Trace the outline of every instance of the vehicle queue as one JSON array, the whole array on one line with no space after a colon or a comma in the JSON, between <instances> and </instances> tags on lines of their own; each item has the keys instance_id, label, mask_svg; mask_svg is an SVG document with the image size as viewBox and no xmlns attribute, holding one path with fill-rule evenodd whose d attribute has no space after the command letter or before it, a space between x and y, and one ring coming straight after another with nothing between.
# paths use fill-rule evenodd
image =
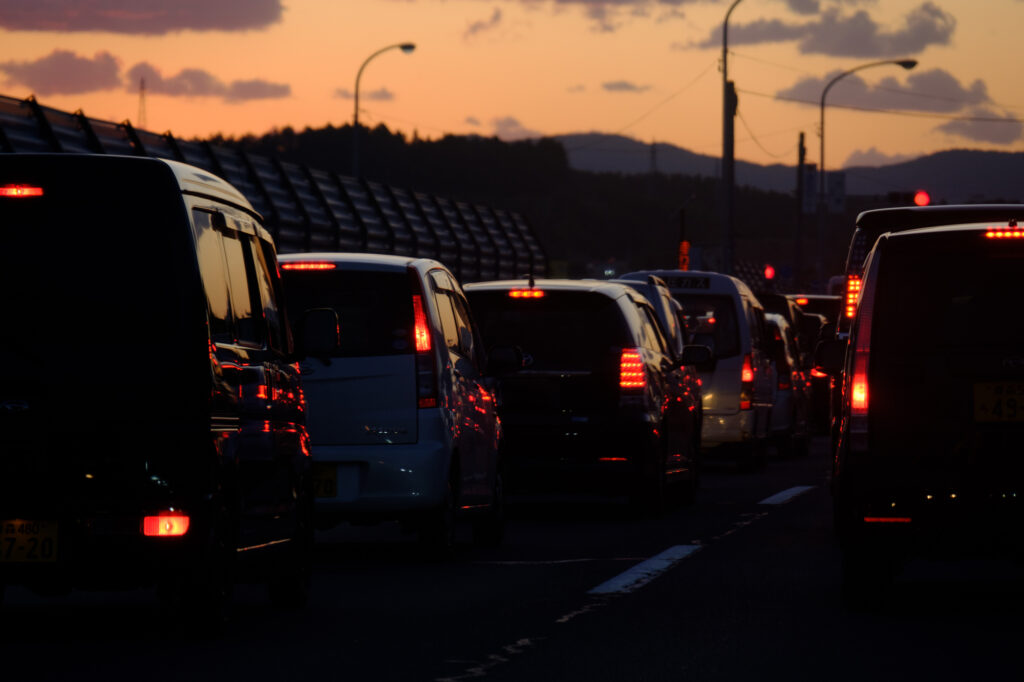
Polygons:
<instances>
[{"instance_id":1,"label":"vehicle queue","mask_svg":"<svg viewBox=\"0 0 1024 682\"><path fill-rule=\"evenodd\" d=\"M0 214L12 228L5 235L3 272L8 290L29 290L3 333L0 505L0 586L17 583L47 593L154 583L171 611L217 630L224 623L231 584L237 581L265 581L275 605L300 608L308 597L312 530L346 522L398 521L435 556L452 552L457 520L470 519L478 544L501 543L509 491L594 491L626 499L651 515L695 499L703 462L714 457L754 471L771 455L803 455L811 433L822 433L821 403L831 403L837 524L846 549L848 582L857 594L878 588L899 557L889 550L926 522L929 533L942 536L951 503L979 518L1014 507L1020 471L1008 460L1016 425L1024 419L1017 332L996 322L1007 286L951 287L936 299L919 254L934 247L969 256L973 282L990 265L1007 274L1020 259L1016 207L978 215L929 213L935 226L952 219L971 226L882 233L863 266L864 288L846 309L830 297L817 312L803 311L804 296L758 293L736 277L714 272L657 270L628 273L617 281L525 279L461 284L441 262L424 258L329 252L280 255L247 200L225 181L183 164L153 159L67 155L12 155L0 159ZM943 414L957 427L948 466L924 481L915 475L915 455L895 456L910 435L890 413L895 396L936 367L951 365L950 352L980 358L978 367L928 384L950 398ZM906 318L907 334L917 339L937 318L966 320L911 377L900 378L889 359L867 363L868 353L901 345L884 331L898 326L882 287L903 293L902 271L920 273L918 296L936 304ZM94 369L49 362L68 338L79 339ZM148 209L103 201L112 176ZM830 376L832 394L814 390L814 377ZM46 275L25 253L47 253ZM900 465L890 468L876 456L880 448Z\"/></svg>"}]
</instances>

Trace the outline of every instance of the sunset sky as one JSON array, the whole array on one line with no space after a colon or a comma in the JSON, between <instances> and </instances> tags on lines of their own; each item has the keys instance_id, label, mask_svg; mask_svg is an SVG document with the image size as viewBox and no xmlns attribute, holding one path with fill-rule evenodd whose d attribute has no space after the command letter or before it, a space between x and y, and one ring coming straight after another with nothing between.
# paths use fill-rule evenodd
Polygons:
<instances>
[{"instance_id":1,"label":"sunset sky","mask_svg":"<svg viewBox=\"0 0 1024 682\"><path fill-rule=\"evenodd\" d=\"M356 72L369 54L390 44L414 42L415 52L386 51L368 63L360 85L360 122L433 139L448 133L494 135L507 139L596 131L673 144L714 157L721 154L721 28L730 0L129 0L0 0L0 93L20 99L34 93L42 104L107 120L140 122L139 79L146 78L145 128L182 137L257 134L288 126L298 129L351 123ZM809 163L818 161L818 104L825 82L842 71L876 60L914 58L920 63L910 72L892 64L872 67L845 78L828 93L826 165L881 164L955 147L1024 152L1024 98L1020 46L1024 30L1024 0L741 0L729 23L729 74L740 92L735 157L751 162L795 164L798 133L806 133Z\"/></svg>"}]
</instances>

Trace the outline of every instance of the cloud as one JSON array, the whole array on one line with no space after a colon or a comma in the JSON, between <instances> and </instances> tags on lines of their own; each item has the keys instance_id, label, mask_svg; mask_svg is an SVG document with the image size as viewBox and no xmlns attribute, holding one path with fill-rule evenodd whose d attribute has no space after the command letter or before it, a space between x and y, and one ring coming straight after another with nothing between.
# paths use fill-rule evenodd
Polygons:
<instances>
[{"instance_id":1,"label":"cloud","mask_svg":"<svg viewBox=\"0 0 1024 682\"><path fill-rule=\"evenodd\" d=\"M626 81L612 81L603 83L602 87L605 91L612 92L632 92L636 93L643 92L652 88L648 85L639 85Z\"/></svg>"},{"instance_id":2,"label":"cloud","mask_svg":"<svg viewBox=\"0 0 1024 682\"><path fill-rule=\"evenodd\" d=\"M79 56L72 52L64 50L56 50L49 55L34 61L12 61L0 63L0 72L4 73L10 82L26 86L38 95L79 94L116 88L121 85L118 60L108 52L99 52L91 59Z\"/></svg>"},{"instance_id":3,"label":"cloud","mask_svg":"<svg viewBox=\"0 0 1024 682\"><path fill-rule=\"evenodd\" d=\"M797 41L800 53L855 57L889 57L920 52L930 45L948 45L956 26L956 19L929 0L911 11L905 17L903 26L893 31L887 31L862 9L846 17L837 7L826 10L819 20L802 23L790 23L780 20L761 20L729 27L730 45L772 43ZM712 30L711 36L696 46L704 48L721 46L721 25Z\"/></svg>"},{"instance_id":4,"label":"cloud","mask_svg":"<svg viewBox=\"0 0 1024 682\"><path fill-rule=\"evenodd\" d=\"M847 75L828 92L827 104L878 109L895 109L932 112L954 112L963 110L967 107L991 102L984 81L977 79L968 87L963 86L954 76L941 69L933 69L919 73L911 72L902 85L896 77L888 76L870 87L858 74ZM818 107L825 85L842 72L835 71L820 79L807 77L791 87L777 92L776 97L803 101ZM896 65L875 67L881 69L900 70Z\"/></svg>"},{"instance_id":5,"label":"cloud","mask_svg":"<svg viewBox=\"0 0 1024 682\"><path fill-rule=\"evenodd\" d=\"M220 97L229 102L240 102L256 99L283 98L291 95L290 85L271 83L261 79L237 80L227 84L205 70L193 68L184 69L174 76L165 78L154 66L142 61L130 69L126 76L127 89L134 91L141 78L145 79L147 92L154 94L178 97Z\"/></svg>"},{"instance_id":6,"label":"cloud","mask_svg":"<svg viewBox=\"0 0 1024 682\"><path fill-rule=\"evenodd\" d=\"M5 0L0 0L0 27L12 31L42 31L71 32L90 31L150 35L159 35L182 30L209 31L242 31L266 28L282 19L283 7L279 0L134 0Z\"/></svg>"},{"instance_id":7,"label":"cloud","mask_svg":"<svg viewBox=\"0 0 1024 682\"><path fill-rule=\"evenodd\" d=\"M468 116L463 120L467 124L478 128L481 124L480 120L473 116Z\"/></svg>"},{"instance_id":8,"label":"cloud","mask_svg":"<svg viewBox=\"0 0 1024 682\"><path fill-rule=\"evenodd\" d=\"M861 166L876 167L895 164L911 160L916 157L911 155L887 154L873 147L867 150L857 150L850 154L850 155L842 165L846 168Z\"/></svg>"},{"instance_id":9,"label":"cloud","mask_svg":"<svg viewBox=\"0 0 1024 682\"><path fill-rule=\"evenodd\" d=\"M982 107L975 107L970 112L970 117L975 118L1001 119L998 121L960 120L950 121L937 127L937 131L979 142L987 142L997 144L1010 144L1024 138L1024 123L1012 115L1002 115L988 108Z\"/></svg>"},{"instance_id":10,"label":"cloud","mask_svg":"<svg viewBox=\"0 0 1024 682\"><path fill-rule=\"evenodd\" d=\"M491 123L494 128L496 136L505 141L511 141L542 137L541 133L524 127L516 118L508 116L500 118L492 119Z\"/></svg>"},{"instance_id":11,"label":"cloud","mask_svg":"<svg viewBox=\"0 0 1024 682\"><path fill-rule=\"evenodd\" d=\"M488 20L475 21L469 25L463 35L464 39L470 38L480 33L489 31L495 29L501 24L502 18L502 13L500 8L495 8L494 12Z\"/></svg>"},{"instance_id":12,"label":"cloud","mask_svg":"<svg viewBox=\"0 0 1024 682\"><path fill-rule=\"evenodd\" d=\"M360 91L360 100L381 101L390 101L394 100L394 94L386 88L383 87L379 89L370 91ZM354 93L346 88L340 88L335 90L334 96L343 99L354 99Z\"/></svg>"}]
</instances>

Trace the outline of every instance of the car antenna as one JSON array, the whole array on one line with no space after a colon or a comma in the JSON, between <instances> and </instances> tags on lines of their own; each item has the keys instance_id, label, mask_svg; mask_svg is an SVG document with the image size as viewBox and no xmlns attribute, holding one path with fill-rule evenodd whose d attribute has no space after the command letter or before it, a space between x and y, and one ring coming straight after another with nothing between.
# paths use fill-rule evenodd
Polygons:
<instances>
[{"instance_id":1,"label":"car antenna","mask_svg":"<svg viewBox=\"0 0 1024 682\"><path fill-rule=\"evenodd\" d=\"M530 289L535 288L535 282L533 266L532 259L531 261L528 276L528 285Z\"/></svg>"}]
</instances>

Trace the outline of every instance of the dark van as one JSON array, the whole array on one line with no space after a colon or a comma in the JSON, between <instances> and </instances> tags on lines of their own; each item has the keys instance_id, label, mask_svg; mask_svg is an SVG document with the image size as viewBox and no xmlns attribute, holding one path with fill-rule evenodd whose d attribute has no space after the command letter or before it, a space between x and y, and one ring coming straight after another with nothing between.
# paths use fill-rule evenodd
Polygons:
<instances>
[{"instance_id":1,"label":"dark van","mask_svg":"<svg viewBox=\"0 0 1024 682\"><path fill-rule=\"evenodd\" d=\"M307 598L311 507L308 440L304 424L304 401L282 300L274 244L247 200L232 185L198 168L159 159L94 155L4 155L0 155L0 287L5 313L0 338L0 585L24 585L44 593L62 593L74 588L111 589L155 585L180 612L204 617L204 622L222 621L231 586L238 578L268 581L274 602L298 606Z\"/></svg>"}]
</instances>

